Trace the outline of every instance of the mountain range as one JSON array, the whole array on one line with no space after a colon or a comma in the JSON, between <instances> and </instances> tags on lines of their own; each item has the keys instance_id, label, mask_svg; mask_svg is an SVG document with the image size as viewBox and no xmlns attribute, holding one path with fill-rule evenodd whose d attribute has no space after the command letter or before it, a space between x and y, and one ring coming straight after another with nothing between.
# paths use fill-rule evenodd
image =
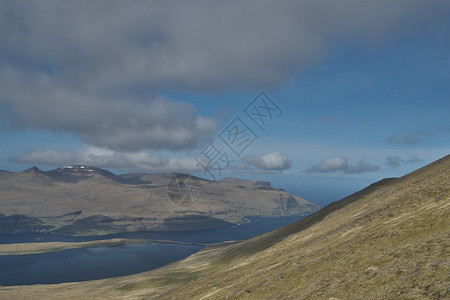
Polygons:
<instances>
[{"instance_id":1,"label":"mountain range","mask_svg":"<svg viewBox=\"0 0 450 300\"><path fill-rule=\"evenodd\" d=\"M265 217L277 217L309 213L318 210L318 206L278 188L274 188L267 182L225 178L219 181L211 181L190 175L175 173L148 174L144 173L131 173L116 175L106 170L85 165L69 165L48 171L42 171L35 167L19 172L0 171L0 232L51 232L73 235L96 235L132 231L162 231L207 229L224 227L247 221L246 217L258 216Z\"/></svg>"}]
</instances>

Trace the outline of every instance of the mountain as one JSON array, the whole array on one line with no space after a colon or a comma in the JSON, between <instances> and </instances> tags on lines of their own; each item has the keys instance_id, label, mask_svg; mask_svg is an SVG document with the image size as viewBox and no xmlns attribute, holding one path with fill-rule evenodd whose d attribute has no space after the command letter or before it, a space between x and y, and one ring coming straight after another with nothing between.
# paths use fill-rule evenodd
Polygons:
<instances>
[{"instance_id":1,"label":"mountain","mask_svg":"<svg viewBox=\"0 0 450 300\"><path fill-rule=\"evenodd\" d=\"M185 259L156 270L128 276L78 283L8 287L0 292L7 299L27 299L31 297L37 299L58 298L71 299L80 298L103 299L449 299L450 267L450 155L401 178L384 179L356 193L329 205L317 212L297 222L279 229L242 242L212 245Z\"/></svg>"},{"instance_id":2,"label":"mountain","mask_svg":"<svg viewBox=\"0 0 450 300\"><path fill-rule=\"evenodd\" d=\"M68 165L54 170L44 172L35 167L17 173L5 171L0 171L0 232L38 231L42 232L51 231L62 234L90 235L129 231L151 230L156 231L205 229L223 227L245 221L245 217L257 216L276 217L315 212L319 207L281 189L274 188L268 183L236 179L225 180L215 182L184 174L174 173L153 174L139 173L132 173L117 175L103 169L80 165Z\"/></svg>"}]
</instances>

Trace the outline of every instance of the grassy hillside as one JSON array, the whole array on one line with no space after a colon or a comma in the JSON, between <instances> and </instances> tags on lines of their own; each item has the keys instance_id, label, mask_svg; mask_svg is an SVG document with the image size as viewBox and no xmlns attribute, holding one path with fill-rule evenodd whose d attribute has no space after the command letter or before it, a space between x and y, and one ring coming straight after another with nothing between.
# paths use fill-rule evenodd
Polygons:
<instances>
[{"instance_id":1,"label":"grassy hillside","mask_svg":"<svg viewBox=\"0 0 450 300\"><path fill-rule=\"evenodd\" d=\"M66 298L119 299L351 299L445 299L450 297L450 215L450 155L438 161L399 179L386 179L372 185L361 191L328 206L313 215L287 226L243 242L211 246L183 260L156 270L130 276L80 283L0 288L0 298L11 299L26 299L30 297L44 299L50 296L56 299Z\"/></svg>"},{"instance_id":2,"label":"grassy hillside","mask_svg":"<svg viewBox=\"0 0 450 300\"><path fill-rule=\"evenodd\" d=\"M288 299L415 299L433 299L450 297L450 155L436 162L401 178L384 180L327 207L305 219L276 231L230 247L224 257L228 263L217 271L168 293L163 299Z\"/></svg>"}]
</instances>

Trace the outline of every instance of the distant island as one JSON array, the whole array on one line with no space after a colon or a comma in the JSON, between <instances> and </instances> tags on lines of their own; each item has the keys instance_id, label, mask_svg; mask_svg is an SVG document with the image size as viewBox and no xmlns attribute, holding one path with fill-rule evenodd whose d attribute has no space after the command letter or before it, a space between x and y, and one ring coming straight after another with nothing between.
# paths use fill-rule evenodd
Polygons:
<instances>
[{"instance_id":1,"label":"distant island","mask_svg":"<svg viewBox=\"0 0 450 300\"><path fill-rule=\"evenodd\" d=\"M101 235L121 232L140 231L172 231L222 228L247 221L246 217L279 217L312 213L318 210L319 206L287 192L282 189L272 187L269 182L245 180L234 178L225 178L219 181L211 181L197 177L178 173L162 173L156 174L140 173L116 174L99 168L81 165L68 165L49 171L41 171L36 166L21 172L0 171L0 193L1 197L0 216L0 231L4 233L35 232L50 232L68 235Z\"/></svg>"}]
</instances>

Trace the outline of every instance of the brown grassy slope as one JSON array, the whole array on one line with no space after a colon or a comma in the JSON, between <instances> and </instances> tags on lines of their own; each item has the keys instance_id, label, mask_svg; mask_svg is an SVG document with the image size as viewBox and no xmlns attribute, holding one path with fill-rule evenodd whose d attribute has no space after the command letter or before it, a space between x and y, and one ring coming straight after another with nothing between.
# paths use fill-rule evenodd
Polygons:
<instances>
[{"instance_id":1,"label":"brown grassy slope","mask_svg":"<svg viewBox=\"0 0 450 300\"><path fill-rule=\"evenodd\" d=\"M383 181L327 207L312 216L276 231L233 246L225 253L228 264L219 270L170 292L162 298L170 299L328 299L332 297L343 299L433 299L450 297L450 245L450 155L438 161L399 179Z\"/></svg>"}]
</instances>

